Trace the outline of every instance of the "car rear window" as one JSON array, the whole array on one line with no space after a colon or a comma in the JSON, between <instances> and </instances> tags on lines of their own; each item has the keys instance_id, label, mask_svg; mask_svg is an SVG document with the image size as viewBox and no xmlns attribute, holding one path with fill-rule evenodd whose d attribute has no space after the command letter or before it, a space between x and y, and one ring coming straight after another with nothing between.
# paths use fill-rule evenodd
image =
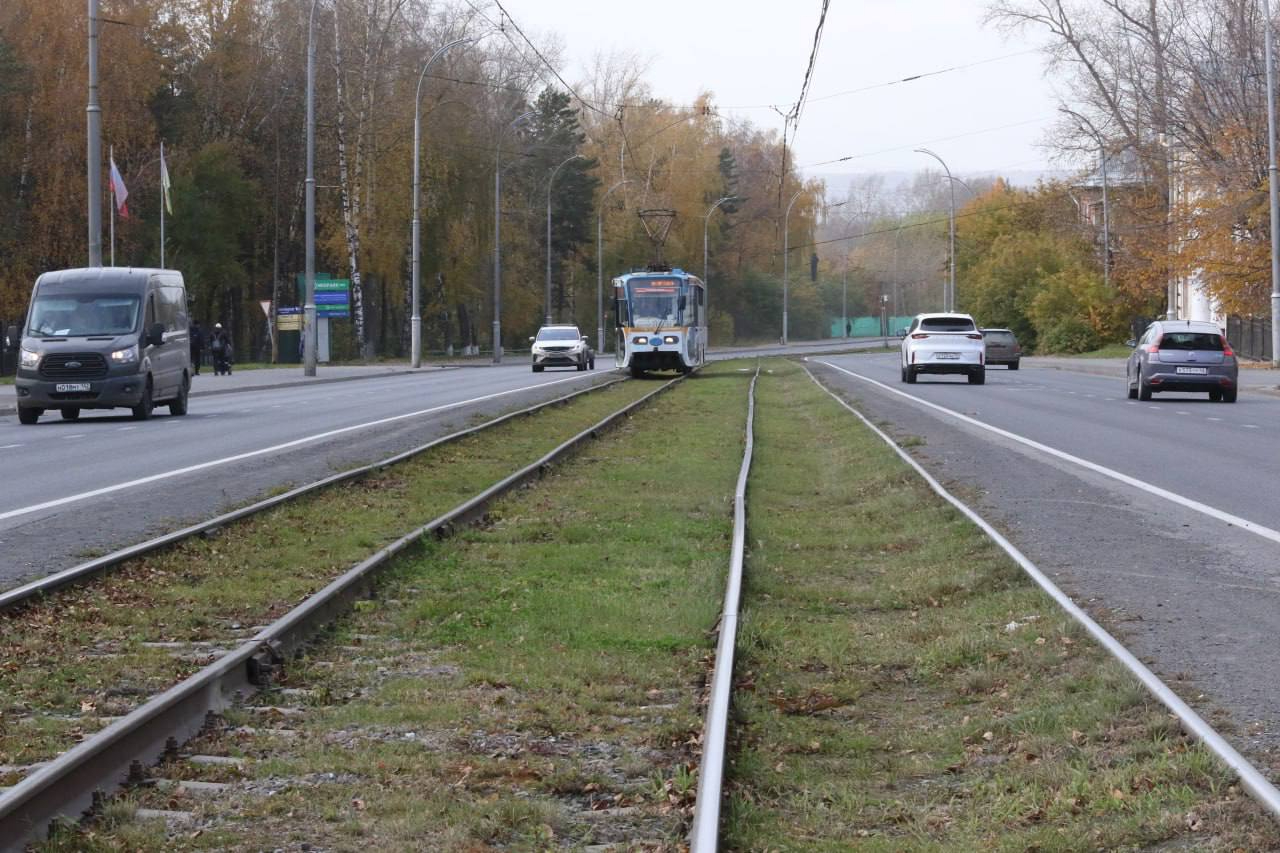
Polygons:
<instances>
[{"instance_id":1,"label":"car rear window","mask_svg":"<svg viewBox=\"0 0 1280 853\"><path fill-rule=\"evenodd\" d=\"M1017 342L1015 337L1011 332L1003 331L984 331L983 334L986 341L998 344L1007 344L1011 345Z\"/></svg>"},{"instance_id":2,"label":"car rear window","mask_svg":"<svg viewBox=\"0 0 1280 853\"><path fill-rule=\"evenodd\" d=\"M972 320L964 317L933 317L921 319L920 329L930 331L952 331L957 332L974 331L976 327Z\"/></svg>"},{"instance_id":3,"label":"car rear window","mask_svg":"<svg viewBox=\"0 0 1280 853\"><path fill-rule=\"evenodd\" d=\"M1217 334L1196 332L1164 332L1158 344L1161 349L1184 350L1220 351L1224 349L1221 336Z\"/></svg>"}]
</instances>

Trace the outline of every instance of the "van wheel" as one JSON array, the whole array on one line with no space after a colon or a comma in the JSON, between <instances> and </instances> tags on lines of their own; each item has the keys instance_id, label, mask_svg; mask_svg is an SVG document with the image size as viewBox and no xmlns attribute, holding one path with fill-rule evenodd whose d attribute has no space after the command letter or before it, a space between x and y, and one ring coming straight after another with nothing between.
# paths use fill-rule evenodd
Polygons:
<instances>
[{"instance_id":1,"label":"van wheel","mask_svg":"<svg viewBox=\"0 0 1280 853\"><path fill-rule=\"evenodd\" d=\"M978 385L985 384L985 369L980 369L969 374L968 379L969 384Z\"/></svg>"},{"instance_id":2,"label":"van wheel","mask_svg":"<svg viewBox=\"0 0 1280 853\"><path fill-rule=\"evenodd\" d=\"M915 367L910 365L905 368L905 381L909 384L915 384L917 381L917 373Z\"/></svg>"},{"instance_id":3,"label":"van wheel","mask_svg":"<svg viewBox=\"0 0 1280 853\"><path fill-rule=\"evenodd\" d=\"M20 423L26 425L32 425L36 424L43 410L38 408L18 407L18 418Z\"/></svg>"},{"instance_id":4,"label":"van wheel","mask_svg":"<svg viewBox=\"0 0 1280 853\"><path fill-rule=\"evenodd\" d=\"M141 401L131 409L132 415L135 420L146 420L151 417L154 407L154 403L152 397L152 386L149 378L148 380Z\"/></svg>"},{"instance_id":5,"label":"van wheel","mask_svg":"<svg viewBox=\"0 0 1280 853\"><path fill-rule=\"evenodd\" d=\"M63 407L60 411L63 420L71 421L75 421L79 419L81 411L79 407Z\"/></svg>"},{"instance_id":6,"label":"van wheel","mask_svg":"<svg viewBox=\"0 0 1280 853\"><path fill-rule=\"evenodd\" d=\"M183 381L178 396L173 399L168 405L171 416L183 416L187 414L188 410L188 403L190 379L184 374Z\"/></svg>"},{"instance_id":7,"label":"van wheel","mask_svg":"<svg viewBox=\"0 0 1280 853\"><path fill-rule=\"evenodd\" d=\"M1151 386L1143 380L1140 372L1139 371L1137 382L1138 380L1138 399L1145 402L1151 400L1153 391Z\"/></svg>"},{"instance_id":8,"label":"van wheel","mask_svg":"<svg viewBox=\"0 0 1280 853\"><path fill-rule=\"evenodd\" d=\"M1235 403L1237 400L1238 392L1237 388L1223 390L1222 400L1226 403Z\"/></svg>"}]
</instances>

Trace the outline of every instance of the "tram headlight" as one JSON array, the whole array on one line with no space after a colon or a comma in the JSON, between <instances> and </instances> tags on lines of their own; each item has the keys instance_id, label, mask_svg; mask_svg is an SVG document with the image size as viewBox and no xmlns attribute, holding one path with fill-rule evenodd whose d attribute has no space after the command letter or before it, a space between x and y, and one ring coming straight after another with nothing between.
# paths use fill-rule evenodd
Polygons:
<instances>
[{"instance_id":1,"label":"tram headlight","mask_svg":"<svg viewBox=\"0 0 1280 853\"><path fill-rule=\"evenodd\" d=\"M637 336L633 338L633 344L642 346L647 345L649 341L648 337L644 336Z\"/></svg>"},{"instance_id":2,"label":"tram headlight","mask_svg":"<svg viewBox=\"0 0 1280 853\"><path fill-rule=\"evenodd\" d=\"M672 335L668 335L663 338L663 342L667 344L674 344L678 343L678 338Z\"/></svg>"}]
</instances>

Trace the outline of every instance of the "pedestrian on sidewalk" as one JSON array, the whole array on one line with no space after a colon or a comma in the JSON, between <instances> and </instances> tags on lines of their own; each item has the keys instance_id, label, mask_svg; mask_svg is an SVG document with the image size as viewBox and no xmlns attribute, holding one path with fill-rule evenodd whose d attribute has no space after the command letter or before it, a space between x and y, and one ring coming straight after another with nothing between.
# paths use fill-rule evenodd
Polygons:
<instances>
[{"instance_id":1,"label":"pedestrian on sidewalk","mask_svg":"<svg viewBox=\"0 0 1280 853\"><path fill-rule=\"evenodd\" d=\"M215 323L210 343L210 349L215 369L215 375L222 374L231 375L231 363L233 350L232 343L229 333L223 328L221 323Z\"/></svg>"},{"instance_id":2,"label":"pedestrian on sidewalk","mask_svg":"<svg viewBox=\"0 0 1280 853\"><path fill-rule=\"evenodd\" d=\"M205 343L204 332L200 325L198 320L192 320L189 328L190 356L194 375L199 375Z\"/></svg>"}]
</instances>

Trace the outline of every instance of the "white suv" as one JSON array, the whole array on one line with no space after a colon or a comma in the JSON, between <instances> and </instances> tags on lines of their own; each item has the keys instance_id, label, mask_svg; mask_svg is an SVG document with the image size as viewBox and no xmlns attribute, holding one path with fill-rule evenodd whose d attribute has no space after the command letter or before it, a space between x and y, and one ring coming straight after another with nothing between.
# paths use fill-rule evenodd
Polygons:
<instances>
[{"instance_id":1,"label":"white suv","mask_svg":"<svg viewBox=\"0 0 1280 853\"><path fill-rule=\"evenodd\" d=\"M545 367L562 366L576 367L578 371L595 370L595 354L586 337L581 335L577 325L559 324L542 326L536 337L530 337L532 356L532 372L542 372Z\"/></svg>"},{"instance_id":2,"label":"white suv","mask_svg":"<svg viewBox=\"0 0 1280 853\"><path fill-rule=\"evenodd\" d=\"M966 374L970 384L985 384L985 346L983 337L971 315L951 313L923 313L915 316L909 328L902 333L901 352L901 380L908 383L915 383L920 373L951 374Z\"/></svg>"}]
</instances>

